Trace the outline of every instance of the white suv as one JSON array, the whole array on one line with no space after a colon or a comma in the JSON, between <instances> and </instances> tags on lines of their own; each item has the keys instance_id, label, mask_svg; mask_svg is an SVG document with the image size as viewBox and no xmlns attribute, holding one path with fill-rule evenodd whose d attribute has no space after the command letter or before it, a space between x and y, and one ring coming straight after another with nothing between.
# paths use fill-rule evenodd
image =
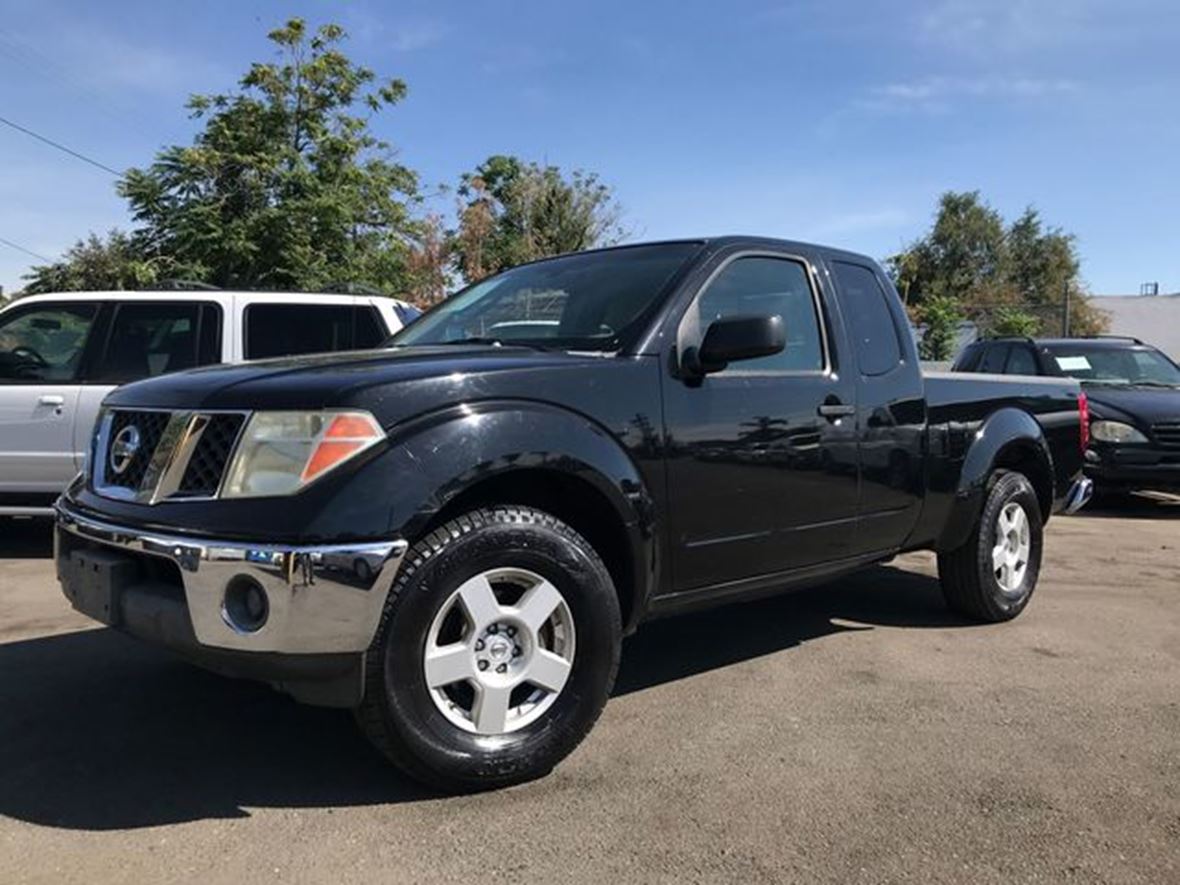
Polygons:
<instances>
[{"instance_id":1,"label":"white suv","mask_svg":"<svg viewBox=\"0 0 1180 885\"><path fill-rule=\"evenodd\" d=\"M288 355L373 348L419 314L408 304L376 295L284 294L215 291L183 292L138 292L67 293L25 297L0 310L0 515L48 515L53 500L79 469L101 401L117 384L209 364Z\"/></svg>"}]
</instances>

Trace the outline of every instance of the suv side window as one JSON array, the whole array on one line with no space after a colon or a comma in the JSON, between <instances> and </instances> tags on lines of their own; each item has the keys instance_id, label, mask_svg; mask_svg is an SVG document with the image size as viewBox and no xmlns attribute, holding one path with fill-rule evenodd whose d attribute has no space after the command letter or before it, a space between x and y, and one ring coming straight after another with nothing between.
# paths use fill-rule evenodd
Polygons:
<instances>
[{"instance_id":1,"label":"suv side window","mask_svg":"<svg viewBox=\"0 0 1180 885\"><path fill-rule=\"evenodd\" d=\"M97 383L120 384L220 361L220 309L217 305L197 302L142 302L126 301L115 306L103 354L89 380Z\"/></svg>"},{"instance_id":2,"label":"suv side window","mask_svg":"<svg viewBox=\"0 0 1180 885\"><path fill-rule=\"evenodd\" d=\"M873 271L861 265L837 261L833 263L833 271L844 298L845 312L852 336L861 373L867 376L875 376L887 373L901 363L901 348L895 323L883 290Z\"/></svg>"},{"instance_id":3,"label":"suv side window","mask_svg":"<svg viewBox=\"0 0 1180 885\"><path fill-rule=\"evenodd\" d=\"M98 308L98 303L77 302L42 305L12 310L0 318L0 383L67 383L77 379L82 358Z\"/></svg>"},{"instance_id":4,"label":"suv side window","mask_svg":"<svg viewBox=\"0 0 1180 885\"><path fill-rule=\"evenodd\" d=\"M977 371L978 364L981 356L987 347L979 342L974 342L968 346L959 356L952 367L952 371L961 372L973 372Z\"/></svg>"},{"instance_id":5,"label":"suv side window","mask_svg":"<svg viewBox=\"0 0 1180 885\"><path fill-rule=\"evenodd\" d=\"M1005 374L1038 375L1039 371L1035 356L1031 348L1023 345L1014 345L1011 350L1005 370Z\"/></svg>"},{"instance_id":6,"label":"suv side window","mask_svg":"<svg viewBox=\"0 0 1180 885\"><path fill-rule=\"evenodd\" d=\"M348 350L376 347L388 336L376 309L370 306L264 303L258 302L247 306L245 313L245 358L251 359Z\"/></svg>"},{"instance_id":7,"label":"suv side window","mask_svg":"<svg viewBox=\"0 0 1180 885\"><path fill-rule=\"evenodd\" d=\"M741 361L722 373L749 373L823 371L824 355L815 298L807 271L801 263L792 259L758 256L737 258L724 267L698 299L695 307L699 316L699 327L703 333L710 323L723 317L742 315L781 316L785 327L787 344L783 351L769 356Z\"/></svg>"},{"instance_id":8,"label":"suv side window","mask_svg":"<svg viewBox=\"0 0 1180 885\"><path fill-rule=\"evenodd\" d=\"M977 370L982 373L998 374L1003 372L1011 345L1005 344L992 344L988 348Z\"/></svg>"}]
</instances>

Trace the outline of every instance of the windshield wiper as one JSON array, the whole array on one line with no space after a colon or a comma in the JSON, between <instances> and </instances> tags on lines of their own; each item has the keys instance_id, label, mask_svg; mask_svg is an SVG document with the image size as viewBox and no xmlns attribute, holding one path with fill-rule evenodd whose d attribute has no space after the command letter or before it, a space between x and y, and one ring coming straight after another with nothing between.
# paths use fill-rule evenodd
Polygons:
<instances>
[{"instance_id":1,"label":"windshield wiper","mask_svg":"<svg viewBox=\"0 0 1180 885\"><path fill-rule=\"evenodd\" d=\"M506 341L499 338L488 336L472 336L456 339L439 342L422 342L423 345L431 344L446 345L487 345L497 347L521 347L541 351L546 351L551 349L543 345L527 340L516 340L510 339Z\"/></svg>"}]
</instances>

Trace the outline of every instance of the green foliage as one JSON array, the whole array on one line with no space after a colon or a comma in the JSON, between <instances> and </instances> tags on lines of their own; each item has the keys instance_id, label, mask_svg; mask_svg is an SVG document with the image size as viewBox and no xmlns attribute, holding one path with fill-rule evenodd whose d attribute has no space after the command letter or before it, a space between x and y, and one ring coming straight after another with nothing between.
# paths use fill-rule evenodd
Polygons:
<instances>
[{"instance_id":1,"label":"green foliage","mask_svg":"<svg viewBox=\"0 0 1180 885\"><path fill-rule=\"evenodd\" d=\"M964 318L957 299L946 295L935 295L926 299L920 310L920 320L925 326L924 334L919 344L920 359L934 361L949 361L954 355L959 325Z\"/></svg>"},{"instance_id":2,"label":"green foliage","mask_svg":"<svg viewBox=\"0 0 1180 885\"><path fill-rule=\"evenodd\" d=\"M104 240L92 232L85 241L79 240L65 254L61 260L49 265L34 266L31 273L24 277L28 282L22 293L27 295L52 292L79 291L126 290L149 287L168 273L168 262L162 259L143 256L131 236L113 229Z\"/></svg>"},{"instance_id":3,"label":"green foliage","mask_svg":"<svg viewBox=\"0 0 1180 885\"><path fill-rule=\"evenodd\" d=\"M135 232L136 246L147 256L167 256L175 275L233 288L317 289L338 280L397 290L405 283L405 254L418 229L409 211L417 196L417 175L392 160L392 147L369 132L369 117L403 99L407 87L399 80L377 81L373 71L355 64L337 49L346 34L338 25L324 25L311 34L301 19L293 19L267 36L279 49L279 63L254 63L234 93L192 96L187 107L204 126L191 145L165 147L147 169L131 169L118 186L140 227Z\"/></svg>"},{"instance_id":4,"label":"green foliage","mask_svg":"<svg viewBox=\"0 0 1180 885\"><path fill-rule=\"evenodd\" d=\"M1011 307L999 307L992 316L991 329L993 334L1001 336L1014 336L1035 337L1041 332L1042 321L1036 316L1026 311Z\"/></svg>"},{"instance_id":5,"label":"green foliage","mask_svg":"<svg viewBox=\"0 0 1180 885\"><path fill-rule=\"evenodd\" d=\"M596 175L575 169L567 178L557 166L541 166L512 156L494 155L462 178L460 188L459 227L453 242L458 268L467 281L475 281L510 266L548 256L615 243L624 235L618 224L619 212L610 188L600 182Z\"/></svg>"},{"instance_id":6,"label":"green foliage","mask_svg":"<svg viewBox=\"0 0 1180 885\"><path fill-rule=\"evenodd\" d=\"M1074 334L1092 334L1106 330L1106 316L1091 306L1080 281L1080 263L1074 237L1056 228L1045 228L1036 210L1030 207L1010 225L975 192L942 194L935 222L929 233L901 253L886 260L889 269L905 300L922 316L927 302L943 297L955 300L964 314L987 332L1015 329L1059 330L1065 296L1068 290L1071 304L1071 329ZM1004 332L1008 334L1030 334L1025 332Z\"/></svg>"}]
</instances>

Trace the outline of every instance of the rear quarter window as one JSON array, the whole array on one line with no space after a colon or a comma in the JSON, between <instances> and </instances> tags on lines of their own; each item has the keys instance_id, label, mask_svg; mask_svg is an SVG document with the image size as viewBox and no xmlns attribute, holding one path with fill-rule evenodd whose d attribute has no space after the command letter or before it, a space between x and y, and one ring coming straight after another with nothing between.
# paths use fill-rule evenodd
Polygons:
<instances>
[{"instance_id":1,"label":"rear quarter window","mask_svg":"<svg viewBox=\"0 0 1180 885\"><path fill-rule=\"evenodd\" d=\"M834 273L843 296L861 373L870 376L883 375L901 363L901 347L896 326L887 300L888 296L872 270L862 265L836 261L834 265Z\"/></svg>"},{"instance_id":2,"label":"rear quarter window","mask_svg":"<svg viewBox=\"0 0 1180 885\"><path fill-rule=\"evenodd\" d=\"M375 307L369 305L327 304L291 304L258 302L247 306L245 312L245 357L252 359L352 350L377 347L388 335Z\"/></svg>"}]
</instances>

